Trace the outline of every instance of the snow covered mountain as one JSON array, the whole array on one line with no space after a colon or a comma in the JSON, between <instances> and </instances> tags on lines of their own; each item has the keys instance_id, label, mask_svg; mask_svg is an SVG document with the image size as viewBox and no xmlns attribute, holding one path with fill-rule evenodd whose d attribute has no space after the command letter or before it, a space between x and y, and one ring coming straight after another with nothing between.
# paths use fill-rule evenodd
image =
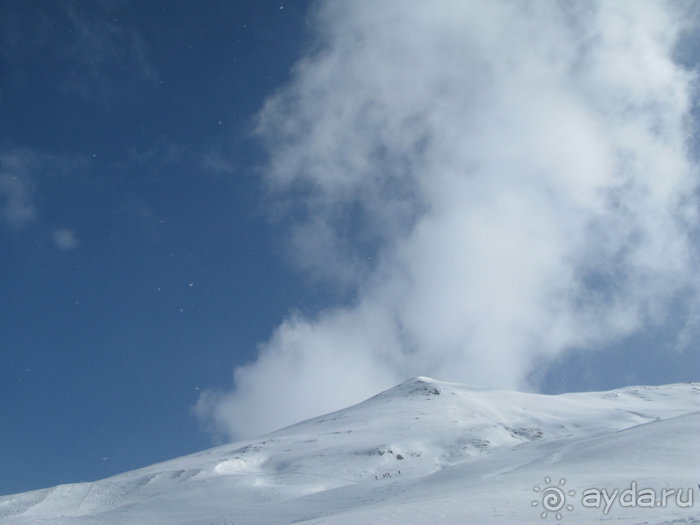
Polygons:
<instances>
[{"instance_id":1,"label":"snow covered mountain","mask_svg":"<svg viewBox=\"0 0 700 525\"><path fill-rule=\"evenodd\" d=\"M625 388L607 392L566 394L554 396L482 389L420 377L405 382L355 406L306 421L251 440L219 447L94 482L64 485L0 498L0 524L407 524L525 523L700 524L700 457L697 444L700 433L700 383Z\"/></svg>"}]
</instances>

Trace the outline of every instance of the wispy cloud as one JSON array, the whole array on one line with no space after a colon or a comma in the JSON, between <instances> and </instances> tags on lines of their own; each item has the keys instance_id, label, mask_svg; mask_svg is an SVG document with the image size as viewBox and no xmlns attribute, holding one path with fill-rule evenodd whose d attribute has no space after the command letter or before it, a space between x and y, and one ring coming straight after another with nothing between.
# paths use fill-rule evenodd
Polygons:
<instances>
[{"instance_id":1,"label":"wispy cloud","mask_svg":"<svg viewBox=\"0 0 700 525\"><path fill-rule=\"evenodd\" d=\"M89 161L78 156L64 155L57 155L37 149L14 147L7 147L0 151L0 225L4 225L14 231L33 235L39 232L44 232L57 249L64 250L72 250L81 242L72 228L60 227L47 220L47 215L55 215L56 202L49 202L48 197L54 200L66 198L55 194L57 188L70 184L70 179L82 170L89 169ZM81 204L71 201L64 208L76 207ZM29 231L26 227L31 223L36 225Z\"/></svg>"},{"instance_id":2,"label":"wispy cloud","mask_svg":"<svg viewBox=\"0 0 700 525\"><path fill-rule=\"evenodd\" d=\"M66 49L67 54L90 68L97 68L106 64L123 66L128 63L132 72L146 78L155 78L156 74L148 58L148 45L140 33L134 28L119 19L124 12L115 5L104 3L100 9L93 5L90 10L84 10L71 4L66 5L65 13L72 25L74 37Z\"/></svg>"},{"instance_id":3,"label":"wispy cloud","mask_svg":"<svg viewBox=\"0 0 700 525\"><path fill-rule=\"evenodd\" d=\"M31 192L31 181L29 173L29 165L35 161L31 153L15 151L17 152L0 152L0 217L5 224L13 228L19 228L36 219L37 215Z\"/></svg>"},{"instance_id":4,"label":"wispy cloud","mask_svg":"<svg viewBox=\"0 0 700 525\"><path fill-rule=\"evenodd\" d=\"M73 249L77 247L79 243L79 240L75 233L72 229L64 228L59 229L55 230L52 236L55 246L59 249L63 251L68 251Z\"/></svg>"},{"instance_id":5,"label":"wispy cloud","mask_svg":"<svg viewBox=\"0 0 700 525\"><path fill-rule=\"evenodd\" d=\"M318 37L312 51L297 64L292 82L269 99L259 116L258 134L271 153L266 178L272 196L295 212L289 234L297 262L311 275L345 286L354 298L352 305L328 309L311 318L291 316L259 350L258 360L235 370L232 392L206 393L197 405L198 414L228 436L251 435L354 402L408 376L420 374L503 387L526 388L533 367L573 348L602 347L647 325L662 323L670 305L691 285L695 250L689 239L697 224L695 194L697 179L687 140L695 76L672 59L685 20L674 4L651 2L407 2L372 1L320 3L311 20Z\"/></svg>"},{"instance_id":6,"label":"wispy cloud","mask_svg":"<svg viewBox=\"0 0 700 525\"><path fill-rule=\"evenodd\" d=\"M7 85L14 88L37 81L37 72L46 69L46 63L63 65L65 70L59 85L61 94L85 97L113 97L128 84L139 82L153 82L159 78L150 58L150 47L145 36L130 22L128 2L95 2L88 4L68 2L57 2L50 4L25 6L21 9L9 7L3 11L3 16L0 20L0 59L7 65L6 78Z\"/></svg>"},{"instance_id":7,"label":"wispy cloud","mask_svg":"<svg viewBox=\"0 0 700 525\"><path fill-rule=\"evenodd\" d=\"M216 149L212 149L203 155L201 162L202 169L211 172L219 174L233 174L237 172L233 161Z\"/></svg>"},{"instance_id":8,"label":"wispy cloud","mask_svg":"<svg viewBox=\"0 0 700 525\"><path fill-rule=\"evenodd\" d=\"M133 27L122 20L123 11L118 4L103 3L100 8L92 4L89 10L70 4L66 5L64 13L71 36L58 52L65 58L80 66L63 80L61 87L63 93L84 96L93 96L99 91L114 92L114 84L122 85L126 79L153 81L157 80L157 74L149 58L149 46L144 37Z\"/></svg>"}]
</instances>

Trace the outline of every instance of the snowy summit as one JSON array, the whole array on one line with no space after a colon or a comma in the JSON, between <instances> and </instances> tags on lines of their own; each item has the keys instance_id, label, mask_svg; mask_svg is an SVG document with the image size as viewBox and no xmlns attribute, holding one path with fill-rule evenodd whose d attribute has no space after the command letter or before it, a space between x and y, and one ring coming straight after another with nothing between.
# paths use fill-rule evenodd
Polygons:
<instances>
[{"instance_id":1,"label":"snowy summit","mask_svg":"<svg viewBox=\"0 0 700 525\"><path fill-rule=\"evenodd\" d=\"M546 395L482 389L418 376L352 407L302 422L253 439L219 447L94 482L65 485L0 498L0 522L8 524L323 524L456 524L527 523L692 524L700 524L700 463L697 452L697 437L700 432L700 383L631 387L605 392Z\"/></svg>"}]
</instances>

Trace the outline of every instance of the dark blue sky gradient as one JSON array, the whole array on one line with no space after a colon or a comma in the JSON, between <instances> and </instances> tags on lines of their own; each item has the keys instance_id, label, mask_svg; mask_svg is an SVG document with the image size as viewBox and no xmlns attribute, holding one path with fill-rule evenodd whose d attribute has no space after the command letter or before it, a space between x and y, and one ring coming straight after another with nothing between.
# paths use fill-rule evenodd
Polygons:
<instances>
[{"instance_id":1,"label":"dark blue sky gradient","mask_svg":"<svg viewBox=\"0 0 700 525\"><path fill-rule=\"evenodd\" d=\"M249 135L251 120L270 91L284 82L306 42L305 3L239 2L32 2L1 1L2 52L0 56L0 153L19 160L22 181L29 192L35 218L20 225L0 222L0 422L0 493L5 494L67 482L94 479L209 447L212 438L201 431L189 411L202 387L230 386L233 367L253 359L258 341L265 340L291 307L313 306L320 291L302 287L278 246L280 231L271 227L261 207L264 200L258 171L263 153ZM71 229L79 243L71 249L59 250L51 238L57 229Z\"/></svg>"}]
</instances>

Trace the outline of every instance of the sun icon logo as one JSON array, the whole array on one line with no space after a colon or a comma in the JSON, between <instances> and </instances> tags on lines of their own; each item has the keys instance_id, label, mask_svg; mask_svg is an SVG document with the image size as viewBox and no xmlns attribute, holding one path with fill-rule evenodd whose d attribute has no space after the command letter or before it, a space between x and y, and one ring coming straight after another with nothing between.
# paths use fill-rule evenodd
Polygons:
<instances>
[{"instance_id":1,"label":"sun icon logo","mask_svg":"<svg viewBox=\"0 0 700 525\"><path fill-rule=\"evenodd\" d=\"M531 502L532 507L538 506L541 503L544 510L540 514L541 519L546 519L551 511L557 520L561 520L563 516L561 512L564 508L569 511L573 511L573 505L566 503L566 495L575 496L575 490L569 490L566 494L562 487L566 484L566 480L562 477L559 481L559 486L552 484L552 479L548 476L544 478L546 486L542 488L536 484L533 488L533 491L539 494L540 498Z\"/></svg>"}]
</instances>

